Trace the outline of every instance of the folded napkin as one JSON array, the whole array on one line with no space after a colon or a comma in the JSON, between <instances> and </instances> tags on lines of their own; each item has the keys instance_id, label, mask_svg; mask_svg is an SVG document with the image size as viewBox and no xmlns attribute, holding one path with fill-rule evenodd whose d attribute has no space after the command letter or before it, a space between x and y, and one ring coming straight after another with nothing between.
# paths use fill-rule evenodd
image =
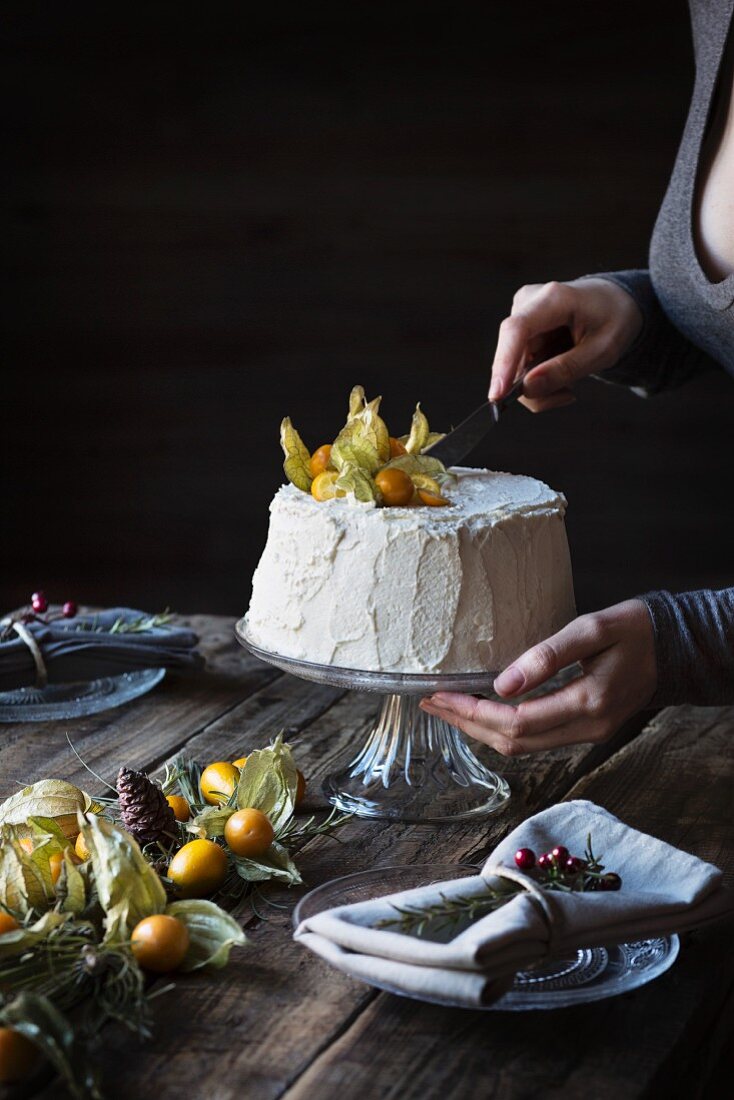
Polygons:
<instances>
[{"instance_id":1,"label":"folded napkin","mask_svg":"<svg viewBox=\"0 0 734 1100\"><path fill-rule=\"evenodd\" d=\"M628 826L596 804L579 800L559 804L526 820L495 848L479 875L443 882L325 911L303 921L294 933L297 940L349 975L392 988L407 995L447 1000L473 1008L489 1003L508 988L515 973L550 956L565 956L581 948L645 939L703 926L734 912L734 892L723 887L720 869ZM582 857L590 833L596 857L623 878L620 892L559 892L547 890L515 869L514 852L524 846L540 854L560 844ZM487 885L508 887L508 881L492 872L499 865L508 870L522 890L508 902L452 935L431 935L430 924L421 937L376 925L399 915L395 908L428 906L449 898L466 898L486 890Z\"/></svg>"},{"instance_id":2,"label":"folded napkin","mask_svg":"<svg viewBox=\"0 0 734 1100\"><path fill-rule=\"evenodd\" d=\"M37 621L23 624L40 651L49 683L78 682L149 668L192 670L202 667L204 658L195 650L199 638L193 631L173 626L162 625L130 633L110 633L112 626L119 620L128 624L148 617L142 612L126 608L114 608L102 612L78 615L71 619L57 619L47 624ZM11 629L0 643L0 692L37 684L37 667L31 646Z\"/></svg>"}]
</instances>

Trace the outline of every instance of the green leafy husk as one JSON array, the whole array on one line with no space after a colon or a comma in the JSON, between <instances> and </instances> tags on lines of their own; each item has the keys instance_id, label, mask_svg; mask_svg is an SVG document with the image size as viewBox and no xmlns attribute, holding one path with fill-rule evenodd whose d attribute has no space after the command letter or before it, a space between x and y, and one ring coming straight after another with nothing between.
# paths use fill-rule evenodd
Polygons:
<instances>
[{"instance_id":1,"label":"green leafy husk","mask_svg":"<svg viewBox=\"0 0 734 1100\"><path fill-rule=\"evenodd\" d=\"M233 861L238 875L247 882L254 882L275 880L289 886L301 884L303 880L292 858L286 848L275 840L264 855L254 859L242 857L235 857Z\"/></svg>"},{"instance_id":2,"label":"green leafy husk","mask_svg":"<svg viewBox=\"0 0 734 1100\"><path fill-rule=\"evenodd\" d=\"M440 484L453 480L453 476L446 469L441 461L426 455L418 455L409 454L398 456L386 464L386 468L399 468L412 477L418 474L424 474L430 476Z\"/></svg>"},{"instance_id":3,"label":"green leafy husk","mask_svg":"<svg viewBox=\"0 0 734 1100\"><path fill-rule=\"evenodd\" d=\"M248 941L239 924L227 913L213 902L201 899L189 899L172 902L167 908L166 914L177 918L185 925L189 933L190 941L188 952L180 969L186 971L207 967L219 969L226 965L232 946L245 946Z\"/></svg>"},{"instance_id":4,"label":"green leafy husk","mask_svg":"<svg viewBox=\"0 0 734 1100\"><path fill-rule=\"evenodd\" d=\"M87 893L85 877L72 857L71 850L67 849L64 853L64 861L59 879L56 884L55 889L58 909L62 912L79 916L84 911L87 901Z\"/></svg>"},{"instance_id":5,"label":"green leafy husk","mask_svg":"<svg viewBox=\"0 0 734 1100\"><path fill-rule=\"evenodd\" d=\"M50 870L48 864L48 856L44 856L42 850L30 853L21 847L15 828L2 829L0 848L0 899L5 907L24 918L34 911L42 912L50 907L54 896Z\"/></svg>"},{"instance_id":6,"label":"green leafy husk","mask_svg":"<svg viewBox=\"0 0 734 1100\"><path fill-rule=\"evenodd\" d=\"M410 432L405 443L406 450L412 455L419 455L427 444L430 433L428 421L425 415L421 410L420 403L418 403L412 419Z\"/></svg>"},{"instance_id":7,"label":"green leafy husk","mask_svg":"<svg viewBox=\"0 0 734 1100\"><path fill-rule=\"evenodd\" d=\"M166 892L159 876L143 855L138 844L131 835L105 819L92 816L85 820L80 818L81 830L90 853L99 902L104 912L105 942L113 940L127 940L135 926L144 917L165 911L166 903Z\"/></svg>"},{"instance_id":8,"label":"green leafy husk","mask_svg":"<svg viewBox=\"0 0 734 1100\"><path fill-rule=\"evenodd\" d=\"M63 1081L69 1094L76 1100L103 1100L96 1075L87 1062L82 1044L76 1040L72 1025L47 997L31 992L23 992L0 1010L0 1023L11 1027L25 1036L36 1045Z\"/></svg>"},{"instance_id":9,"label":"green leafy husk","mask_svg":"<svg viewBox=\"0 0 734 1100\"><path fill-rule=\"evenodd\" d=\"M241 770L236 792L237 808L257 808L267 815L275 831L292 817L295 807L298 780L297 769L288 745L283 743L282 735L278 735L271 746L251 752Z\"/></svg>"},{"instance_id":10,"label":"green leafy husk","mask_svg":"<svg viewBox=\"0 0 734 1100\"><path fill-rule=\"evenodd\" d=\"M360 468L368 474L372 474L390 458L389 434L387 426L379 415L380 397L365 404L363 388L355 387L350 396L350 409L348 421L333 443L331 454L331 463L339 472L347 466Z\"/></svg>"},{"instance_id":11,"label":"green leafy husk","mask_svg":"<svg viewBox=\"0 0 734 1100\"><path fill-rule=\"evenodd\" d=\"M289 417L285 417L281 424L280 440L285 457L283 467L288 480L298 488L305 492L310 492L312 480L310 469L310 454L297 431L293 426Z\"/></svg>"},{"instance_id":12,"label":"green leafy husk","mask_svg":"<svg viewBox=\"0 0 734 1100\"><path fill-rule=\"evenodd\" d=\"M337 488L353 495L355 499L363 503L380 503L381 495L375 482L366 470L357 465L346 464L342 469L336 483Z\"/></svg>"},{"instance_id":13,"label":"green leafy husk","mask_svg":"<svg viewBox=\"0 0 734 1100\"><path fill-rule=\"evenodd\" d=\"M364 410L366 402L364 388L360 385L356 385L350 393L349 404L348 421L360 414Z\"/></svg>"},{"instance_id":14,"label":"green leafy husk","mask_svg":"<svg viewBox=\"0 0 734 1100\"><path fill-rule=\"evenodd\" d=\"M199 838L206 839L213 839L224 835L226 823L232 815L237 810L237 806L228 803L221 806L208 806L195 816L192 821L186 824L186 830Z\"/></svg>"},{"instance_id":15,"label":"green leafy husk","mask_svg":"<svg viewBox=\"0 0 734 1100\"><path fill-rule=\"evenodd\" d=\"M344 472L348 469L355 468L369 474L376 472L382 463L376 447L364 434L362 427L362 421L358 418L354 418L340 433L332 447L331 456L331 462L337 471Z\"/></svg>"},{"instance_id":16,"label":"green leafy husk","mask_svg":"<svg viewBox=\"0 0 734 1100\"><path fill-rule=\"evenodd\" d=\"M99 813L103 808L84 791L62 780L46 779L27 787L4 801L0 806L0 825L16 825L20 837L30 836L33 830L27 823L32 818L50 818L56 822L66 837L73 837L78 831L77 813Z\"/></svg>"}]
</instances>

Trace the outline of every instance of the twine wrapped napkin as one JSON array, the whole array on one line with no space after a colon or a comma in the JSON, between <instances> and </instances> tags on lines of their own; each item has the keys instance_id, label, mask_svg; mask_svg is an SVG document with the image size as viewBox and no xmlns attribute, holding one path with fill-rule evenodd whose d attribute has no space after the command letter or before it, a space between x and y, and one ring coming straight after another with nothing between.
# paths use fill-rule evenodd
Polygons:
<instances>
[{"instance_id":1,"label":"twine wrapped napkin","mask_svg":"<svg viewBox=\"0 0 734 1100\"><path fill-rule=\"evenodd\" d=\"M734 913L734 892L723 887L720 869L626 825L598 805L582 800L559 804L525 821L496 847L478 876L447 881L321 912L300 923L294 938L350 976L387 985L409 996L447 999L470 1008L488 1004L507 990L515 973L550 956L564 956L580 948L639 940L700 927ZM622 875L620 892L563 893L542 889L533 879L515 870L514 852L522 846L542 853L561 843L573 853L583 854L590 833L595 852L607 868ZM505 882L508 874L522 891L445 942L439 937L430 938L430 924L421 938L377 925L400 916L395 908L424 907L455 897L465 898Z\"/></svg>"},{"instance_id":2,"label":"twine wrapped napkin","mask_svg":"<svg viewBox=\"0 0 734 1100\"><path fill-rule=\"evenodd\" d=\"M203 666L203 657L195 650L199 637L191 630L163 625L130 632L110 632L116 623L131 624L149 618L141 611L125 608L114 608L101 612L54 620L47 624L39 621L20 624L20 632L11 627L3 632L5 640L0 641L0 692L43 683L81 682L148 668L194 670Z\"/></svg>"}]
</instances>

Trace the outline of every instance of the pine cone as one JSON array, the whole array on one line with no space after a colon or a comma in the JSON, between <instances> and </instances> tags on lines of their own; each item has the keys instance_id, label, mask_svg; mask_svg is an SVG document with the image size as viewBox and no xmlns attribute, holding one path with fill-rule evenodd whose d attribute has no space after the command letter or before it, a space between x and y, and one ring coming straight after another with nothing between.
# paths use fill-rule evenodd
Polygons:
<instances>
[{"instance_id":1,"label":"pine cone","mask_svg":"<svg viewBox=\"0 0 734 1100\"><path fill-rule=\"evenodd\" d=\"M123 767L119 771L117 785L121 820L124 826L135 838L142 845L160 840L164 841L175 837L177 833L176 821L174 813L161 789L149 780L144 773Z\"/></svg>"}]
</instances>

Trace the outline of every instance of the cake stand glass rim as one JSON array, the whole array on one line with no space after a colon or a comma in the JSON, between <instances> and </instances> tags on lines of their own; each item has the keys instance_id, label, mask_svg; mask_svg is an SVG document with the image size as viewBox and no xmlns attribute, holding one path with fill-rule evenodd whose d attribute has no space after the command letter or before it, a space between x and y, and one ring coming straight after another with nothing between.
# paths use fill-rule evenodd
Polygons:
<instances>
[{"instance_id":1,"label":"cake stand glass rim","mask_svg":"<svg viewBox=\"0 0 734 1100\"><path fill-rule=\"evenodd\" d=\"M484 692L490 690L498 671L478 671L467 673L407 673L361 670L332 665L324 665L278 654L263 649L250 638L245 617L235 624L235 634L239 643L254 656L300 678L337 687L343 687L370 692L406 695L419 695L438 690L464 692Z\"/></svg>"}]
</instances>

